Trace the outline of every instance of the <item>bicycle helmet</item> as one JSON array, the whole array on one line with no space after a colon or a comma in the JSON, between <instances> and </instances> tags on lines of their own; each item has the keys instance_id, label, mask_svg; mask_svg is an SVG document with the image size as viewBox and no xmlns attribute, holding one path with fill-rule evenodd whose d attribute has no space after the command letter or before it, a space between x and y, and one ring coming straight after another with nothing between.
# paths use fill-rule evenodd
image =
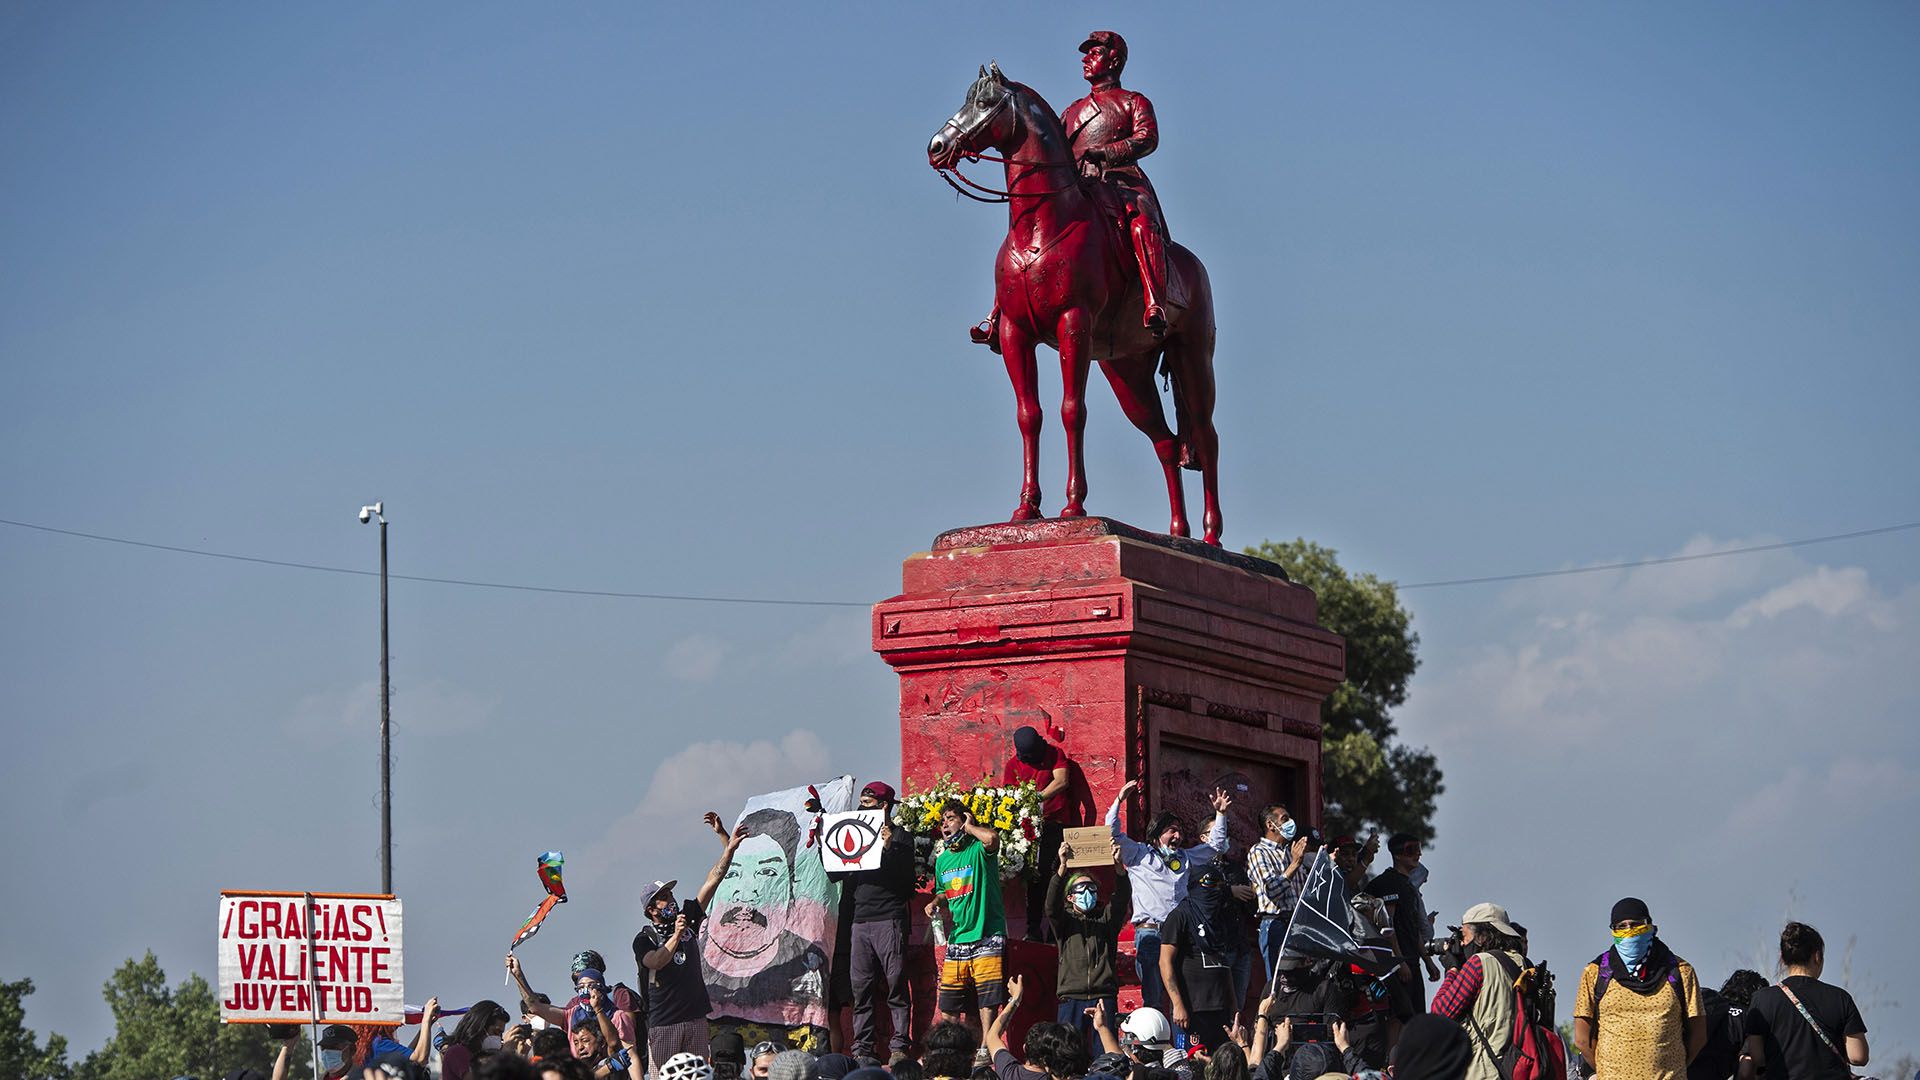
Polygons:
<instances>
[{"instance_id":1,"label":"bicycle helmet","mask_svg":"<svg viewBox=\"0 0 1920 1080\"><path fill-rule=\"evenodd\" d=\"M663 1064L659 1072L659 1080L713 1080L714 1074L713 1068L706 1060L695 1054L688 1052L683 1052L674 1055Z\"/></svg>"}]
</instances>

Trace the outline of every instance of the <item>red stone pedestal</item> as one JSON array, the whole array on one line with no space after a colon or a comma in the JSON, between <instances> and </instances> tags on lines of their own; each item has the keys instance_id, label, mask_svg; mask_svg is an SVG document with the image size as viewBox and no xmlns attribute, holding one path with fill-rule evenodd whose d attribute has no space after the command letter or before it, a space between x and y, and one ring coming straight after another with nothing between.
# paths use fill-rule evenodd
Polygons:
<instances>
[{"instance_id":1,"label":"red stone pedestal","mask_svg":"<svg viewBox=\"0 0 1920 1080\"><path fill-rule=\"evenodd\" d=\"M1344 676L1344 640L1316 625L1316 597L1269 562L1139 530L1103 518L1081 518L955 529L903 564L903 591L873 608L873 648L899 673L903 791L923 790L943 774L964 781L999 775L1018 727L1031 724L1063 748L1074 763L1072 794L1081 824L1096 824L1129 775L1143 779L1122 820L1136 836L1152 813L1171 808L1196 824L1208 819L1207 794L1223 785L1236 796L1229 826L1237 855L1258 838L1259 808L1277 800L1317 824L1321 799L1319 705ZM1051 1000L1053 949L1015 950L1009 967L1029 975L1029 999ZM1011 938L1025 933L1022 887L1009 882L1005 897Z\"/></svg>"}]
</instances>

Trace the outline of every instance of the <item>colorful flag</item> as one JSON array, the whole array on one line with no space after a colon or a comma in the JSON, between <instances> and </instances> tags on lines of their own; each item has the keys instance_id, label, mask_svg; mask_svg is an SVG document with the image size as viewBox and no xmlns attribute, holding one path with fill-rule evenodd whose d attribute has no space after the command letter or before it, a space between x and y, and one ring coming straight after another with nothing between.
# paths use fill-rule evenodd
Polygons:
<instances>
[{"instance_id":1,"label":"colorful flag","mask_svg":"<svg viewBox=\"0 0 1920 1080\"><path fill-rule=\"evenodd\" d=\"M516 933L509 947L509 952L536 934L543 921L560 899L553 895L548 895L528 917Z\"/></svg>"},{"instance_id":2,"label":"colorful flag","mask_svg":"<svg viewBox=\"0 0 1920 1080\"><path fill-rule=\"evenodd\" d=\"M562 904L568 901L562 878L562 871L564 860L563 852L550 851L539 854L537 862L537 873L539 878L549 895Z\"/></svg>"}]
</instances>

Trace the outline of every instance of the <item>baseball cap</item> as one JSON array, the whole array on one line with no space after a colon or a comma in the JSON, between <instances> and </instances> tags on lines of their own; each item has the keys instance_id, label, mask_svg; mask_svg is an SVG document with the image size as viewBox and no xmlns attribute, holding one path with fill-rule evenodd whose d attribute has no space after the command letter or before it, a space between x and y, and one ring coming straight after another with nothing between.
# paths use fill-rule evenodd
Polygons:
<instances>
[{"instance_id":1,"label":"baseball cap","mask_svg":"<svg viewBox=\"0 0 1920 1080\"><path fill-rule=\"evenodd\" d=\"M875 780L868 783L862 789L862 794L870 795L881 801L890 803L897 801L897 793L893 787L882 781Z\"/></svg>"},{"instance_id":2,"label":"baseball cap","mask_svg":"<svg viewBox=\"0 0 1920 1080\"><path fill-rule=\"evenodd\" d=\"M665 881L655 880L650 887L643 891L642 900L643 909L649 906L660 893L671 890L677 886L677 879L670 879Z\"/></svg>"},{"instance_id":3,"label":"baseball cap","mask_svg":"<svg viewBox=\"0 0 1920 1080\"><path fill-rule=\"evenodd\" d=\"M1517 938L1521 934L1511 923L1506 909L1490 902L1482 902L1469 908L1462 917L1462 925L1473 923L1488 924L1501 933Z\"/></svg>"},{"instance_id":4,"label":"baseball cap","mask_svg":"<svg viewBox=\"0 0 1920 1080\"><path fill-rule=\"evenodd\" d=\"M328 1048L350 1048L356 1046L359 1040L356 1032L350 1026L335 1024L327 1027L323 1030L319 1042L320 1046Z\"/></svg>"}]
</instances>

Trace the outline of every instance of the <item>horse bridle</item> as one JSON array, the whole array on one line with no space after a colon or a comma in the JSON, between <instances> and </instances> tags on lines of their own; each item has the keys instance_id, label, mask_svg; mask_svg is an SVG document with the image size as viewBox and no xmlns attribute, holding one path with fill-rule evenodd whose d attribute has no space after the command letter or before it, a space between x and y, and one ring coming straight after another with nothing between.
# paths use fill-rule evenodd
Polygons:
<instances>
[{"instance_id":1,"label":"horse bridle","mask_svg":"<svg viewBox=\"0 0 1920 1080\"><path fill-rule=\"evenodd\" d=\"M1042 198L1053 196L1079 186L1079 180L1049 191L1033 193L1017 193L987 187L964 176L957 161L953 166L936 170L944 181L959 194L977 202L992 204L1010 203L1016 194ZM1015 96L1011 87L1007 87L997 103L982 114L964 129L956 129L957 145L966 145L1002 111L1011 106ZM1000 157L982 152L961 151L961 155L971 161L984 160L1001 164L1034 167L1046 167L1052 163ZM993 197L984 197L964 189L962 184Z\"/></svg>"}]
</instances>

